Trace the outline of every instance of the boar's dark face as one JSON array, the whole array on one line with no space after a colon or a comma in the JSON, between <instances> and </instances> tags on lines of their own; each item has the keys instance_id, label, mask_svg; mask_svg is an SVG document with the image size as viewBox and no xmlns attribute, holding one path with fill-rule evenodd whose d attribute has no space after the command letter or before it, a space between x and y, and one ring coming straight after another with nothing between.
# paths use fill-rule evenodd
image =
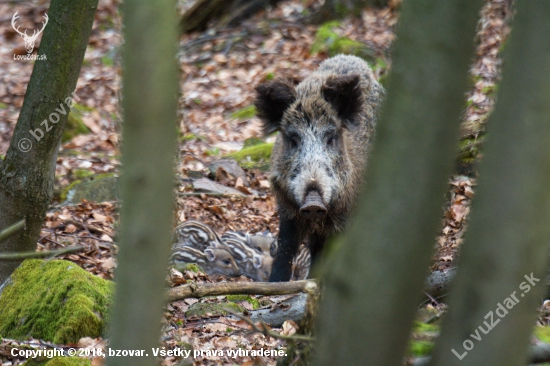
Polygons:
<instances>
[{"instance_id":1,"label":"boar's dark face","mask_svg":"<svg viewBox=\"0 0 550 366\"><path fill-rule=\"evenodd\" d=\"M349 154L350 149L354 149L352 136L361 123L360 113L364 102L359 75L348 75L310 78L296 88L287 80L277 80L259 85L256 89L257 93L256 106L266 134L280 131L272 157L271 181L277 194L285 196L302 218L319 221L333 210L344 193L354 171Z\"/></svg>"}]
</instances>

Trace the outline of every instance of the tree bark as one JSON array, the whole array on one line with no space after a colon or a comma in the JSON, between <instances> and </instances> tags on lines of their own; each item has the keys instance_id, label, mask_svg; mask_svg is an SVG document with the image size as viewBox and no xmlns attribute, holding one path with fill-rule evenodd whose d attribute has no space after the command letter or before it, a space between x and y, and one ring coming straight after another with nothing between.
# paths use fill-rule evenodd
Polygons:
<instances>
[{"instance_id":1,"label":"tree bark","mask_svg":"<svg viewBox=\"0 0 550 366\"><path fill-rule=\"evenodd\" d=\"M122 200L119 263L116 273L115 302L112 317L110 347L116 349L150 349L159 346L162 314L165 301L165 275L169 256L174 204L174 187L173 182L176 147L178 84L179 79L176 55L178 41L177 20L175 10L175 1L125 0L123 4L124 32L123 65L124 69L123 90L123 110L124 114L121 189ZM153 354L145 357L107 357L107 365L126 365L141 366L157 364Z\"/></svg>"},{"instance_id":2,"label":"tree bark","mask_svg":"<svg viewBox=\"0 0 550 366\"><path fill-rule=\"evenodd\" d=\"M433 239L437 234L448 178L452 172L455 150L467 83L467 73L474 46L473 40L481 1L439 0L404 1L398 26L393 68L389 77L388 94L377 129L377 134L366 178L366 187L358 203L358 212L349 224L348 230L340 240L343 244L325 266L324 292L318 319L318 337L316 365L358 365L367 363L374 365L397 365L402 363L433 248Z\"/></svg>"},{"instance_id":3,"label":"tree bark","mask_svg":"<svg viewBox=\"0 0 550 366\"><path fill-rule=\"evenodd\" d=\"M49 22L45 29L41 43L40 52L46 56L47 60L36 60L19 117L5 160L0 162L0 228L9 227L22 219L26 219L26 228L10 238L0 243L0 252L30 251L35 249L40 230L53 195L53 189L55 166L62 133L67 120L69 109L65 100L74 92L92 27L98 0L84 0L75 2L70 0L52 0L49 11ZM0 284L4 281L21 262L0 262ZM55 111L63 108L67 113ZM52 113L57 114L58 120Z\"/></svg>"},{"instance_id":4,"label":"tree bark","mask_svg":"<svg viewBox=\"0 0 550 366\"><path fill-rule=\"evenodd\" d=\"M468 229L461 250L461 264L456 277L449 303L449 311L443 324L441 335L437 341L431 365L517 365L526 363L529 339L536 316L535 308L543 292L548 260L548 239L550 235L550 96L550 43L547 38L550 33L550 1L521 1L516 4L516 13L505 60L498 101L488 123L491 133L487 140L484 159L479 170L480 176ZM481 334L482 341L473 340L470 335Z\"/></svg>"}]
</instances>

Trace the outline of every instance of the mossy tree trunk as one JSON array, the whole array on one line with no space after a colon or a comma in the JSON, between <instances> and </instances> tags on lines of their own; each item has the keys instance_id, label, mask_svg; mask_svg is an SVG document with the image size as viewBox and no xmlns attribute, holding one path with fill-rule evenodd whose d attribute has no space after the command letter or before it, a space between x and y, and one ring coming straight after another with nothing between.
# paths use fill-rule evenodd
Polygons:
<instances>
[{"instance_id":1,"label":"mossy tree trunk","mask_svg":"<svg viewBox=\"0 0 550 366\"><path fill-rule=\"evenodd\" d=\"M125 0L123 4L125 44L123 50L124 77L123 82L123 111L124 115L121 190L122 201L119 262L116 274L115 304L112 317L110 346L115 349L147 349L150 357L115 357L107 359L107 365L152 365L156 363L150 348L159 346L160 329L165 295L165 278L169 255L174 203L174 163L176 147L178 79L176 54L178 37L175 1Z\"/></svg>"},{"instance_id":2,"label":"mossy tree trunk","mask_svg":"<svg viewBox=\"0 0 550 366\"><path fill-rule=\"evenodd\" d=\"M443 324L441 335L437 342L432 365L518 365L526 363L529 340L536 316L536 309L544 292L548 265L548 239L550 235L550 43L547 38L550 33L550 1L519 1L505 60L498 101L488 123L491 133L487 138L484 160L480 163L479 180L469 225L461 251L460 266L452 287L448 313ZM479 334L481 341L474 339Z\"/></svg>"},{"instance_id":3,"label":"mossy tree trunk","mask_svg":"<svg viewBox=\"0 0 550 366\"><path fill-rule=\"evenodd\" d=\"M421 294L440 220L448 178L452 172L460 121L468 78L467 73L474 47L474 38L481 1L446 0L404 1L400 21L398 25L393 67L388 82L388 94L377 129L377 135L366 179L366 187L360 200L357 214L351 221L342 246L326 266L325 291L318 318L318 342L316 346L316 365L398 365L402 363L415 313Z\"/></svg>"},{"instance_id":4,"label":"mossy tree trunk","mask_svg":"<svg viewBox=\"0 0 550 366\"><path fill-rule=\"evenodd\" d=\"M98 0L52 0L49 10L49 22L44 31L39 54L45 54L48 60L36 60L19 117L5 160L0 162L0 229L8 227L22 219L26 220L26 229L0 243L0 252L30 251L35 249L41 226L52 198L56 160L62 134L68 114L67 98L72 98L80 71L96 11ZM19 266L19 262L0 262L0 284ZM64 109L66 113L55 111Z\"/></svg>"}]
</instances>

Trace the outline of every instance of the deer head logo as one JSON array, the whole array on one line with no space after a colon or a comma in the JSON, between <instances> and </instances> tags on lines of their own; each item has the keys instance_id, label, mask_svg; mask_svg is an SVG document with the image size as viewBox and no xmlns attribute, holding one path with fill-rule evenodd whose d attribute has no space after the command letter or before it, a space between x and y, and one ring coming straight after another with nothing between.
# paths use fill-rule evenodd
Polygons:
<instances>
[{"instance_id":1,"label":"deer head logo","mask_svg":"<svg viewBox=\"0 0 550 366\"><path fill-rule=\"evenodd\" d=\"M17 10L12 18L12 23L11 21L12 26L17 33L21 35L25 43L25 47L28 54L31 54L34 48L36 39L42 33L48 22L48 18L47 14L44 15L45 21L42 22L43 26L39 31L33 29L33 33L31 36L27 35L27 29L23 32L19 31L19 26L16 27L16 20L20 18Z\"/></svg>"}]
</instances>

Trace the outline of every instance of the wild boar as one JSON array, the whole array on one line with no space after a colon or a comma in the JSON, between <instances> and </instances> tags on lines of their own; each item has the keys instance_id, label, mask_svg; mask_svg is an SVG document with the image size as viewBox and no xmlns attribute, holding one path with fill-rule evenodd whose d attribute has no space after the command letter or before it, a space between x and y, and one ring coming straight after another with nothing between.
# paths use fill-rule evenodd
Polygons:
<instances>
[{"instance_id":1,"label":"wild boar","mask_svg":"<svg viewBox=\"0 0 550 366\"><path fill-rule=\"evenodd\" d=\"M367 156L373 139L377 113L383 94L383 89L375 79L369 65L359 57L340 55L323 61L317 70L295 87L289 80L277 79L256 86L257 97L255 104L266 135L279 131L272 153L270 177L271 185L277 200L280 223L277 251L274 260L270 281L288 281L291 276L292 261L301 243L305 241L310 249L312 265L316 261L328 236L342 230L356 203L367 164Z\"/></svg>"}]
</instances>

